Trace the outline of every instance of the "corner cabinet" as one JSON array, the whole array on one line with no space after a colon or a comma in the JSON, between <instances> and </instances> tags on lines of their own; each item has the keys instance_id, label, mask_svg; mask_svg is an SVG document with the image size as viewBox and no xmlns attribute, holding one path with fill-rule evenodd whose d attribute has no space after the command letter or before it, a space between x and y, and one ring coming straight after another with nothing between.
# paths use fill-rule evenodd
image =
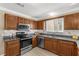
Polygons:
<instances>
[{"instance_id":1,"label":"corner cabinet","mask_svg":"<svg viewBox=\"0 0 79 59\"><path fill-rule=\"evenodd\" d=\"M69 56L77 56L78 54L77 46L75 42L68 41L60 40L58 43L58 51L59 55L66 56L64 55Z\"/></svg>"},{"instance_id":2,"label":"corner cabinet","mask_svg":"<svg viewBox=\"0 0 79 59\"><path fill-rule=\"evenodd\" d=\"M37 21L37 29L42 30L44 29L44 21Z\"/></svg>"},{"instance_id":3,"label":"corner cabinet","mask_svg":"<svg viewBox=\"0 0 79 59\"><path fill-rule=\"evenodd\" d=\"M13 15L7 14L5 14L5 16L4 20L5 18L4 23L5 21L4 25L5 27L3 28L8 29L16 29L17 25L17 17Z\"/></svg>"},{"instance_id":4,"label":"corner cabinet","mask_svg":"<svg viewBox=\"0 0 79 59\"><path fill-rule=\"evenodd\" d=\"M78 54L78 50L76 42L64 40L60 39L52 38L45 37L45 49L46 49L58 55L65 56L77 56Z\"/></svg>"}]
</instances>

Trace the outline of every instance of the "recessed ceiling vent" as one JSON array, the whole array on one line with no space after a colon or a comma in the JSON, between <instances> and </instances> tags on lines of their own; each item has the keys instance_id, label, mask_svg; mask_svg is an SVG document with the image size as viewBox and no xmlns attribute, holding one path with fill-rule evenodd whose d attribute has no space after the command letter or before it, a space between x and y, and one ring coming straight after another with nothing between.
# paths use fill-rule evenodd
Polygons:
<instances>
[{"instance_id":1,"label":"recessed ceiling vent","mask_svg":"<svg viewBox=\"0 0 79 59\"><path fill-rule=\"evenodd\" d=\"M18 6L23 7L24 7L24 4L20 3L16 3Z\"/></svg>"}]
</instances>

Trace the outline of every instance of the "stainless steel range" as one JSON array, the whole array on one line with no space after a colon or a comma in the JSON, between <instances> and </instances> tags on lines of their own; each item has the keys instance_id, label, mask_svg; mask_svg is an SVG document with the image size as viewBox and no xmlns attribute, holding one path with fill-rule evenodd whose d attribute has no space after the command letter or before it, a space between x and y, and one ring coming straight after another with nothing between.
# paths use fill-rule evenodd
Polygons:
<instances>
[{"instance_id":1,"label":"stainless steel range","mask_svg":"<svg viewBox=\"0 0 79 59\"><path fill-rule=\"evenodd\" d=\"M28 51L32 49L32 35L34 34L25 34L25 32L16 32L16 38L17 36L20 40L20 44L21 52L22 55Z\"/></svg>"}]
</instances>

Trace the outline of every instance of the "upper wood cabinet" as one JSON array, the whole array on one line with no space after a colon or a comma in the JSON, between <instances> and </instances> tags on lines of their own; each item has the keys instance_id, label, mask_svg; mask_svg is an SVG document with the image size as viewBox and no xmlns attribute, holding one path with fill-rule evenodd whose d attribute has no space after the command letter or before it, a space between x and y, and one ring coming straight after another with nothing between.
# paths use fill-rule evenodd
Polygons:
<instances>
[{"instance_id":1,"label":"upper wood cabinet","mask_svg":"<svg viewBox=\"0 0 79 59\"><path fill-rule=\"evenodd\" d=\"M24 24L24 18L20 17L18 17L18 23Z\"/></svg>"},{"instance_id":2,"label":"upper wood cabinet","mask_svg":"<svg viewBox=\"0 0 79 59\"><path fill-rule=\"evenodd\" d=\"M73 14L64 16L64 29L67 30L79 30L79 13L75 13L77 14Z\"/></svg>"},{"instance_id":3,"label":"upper wood cabinet","mask_svg":"<svg viewBox=\"0 0 79 59\"><path fill-rule=\"evenodd\" d=\"M24 24L30 24L30 20L28 19L24 19Z\"/></svg>"},{"instance_id":4,"label":"upper wood cabinet","mask_svg":"<svg viewBox=\"0 0 79 59\"><path fill-rule=\"evenodd\" d=\"M30 21L31 29L37 29L37 22L35 21L30 20L32 21Z\"/></svg>"},{"instance_id":5,"label":"upper wood cabinet","mask_svg":"<svg viewBox=\"0 0 79 59\"><path fill-rule=\"evenodd\" d=\"M19 25L20 23L23 24L29 24L31 27L31 29L37 29L37 22L32 20L20 17L8 14L5 14L5 21L4 26L5 24L5 29L10 29L8 30L13 29L13 30L16 29L18 23Z\"/></svg>"},{"instance_id":6,"label":"upper wood cabinet","mask_svg":"<svg viewBox=\"0 0 79 59\"><path fill-rule=\"evenodd\" d=\"M44 21L37 21L37 29L44 29Z\"/></svg>"},{"instance_id":7,"label":"upper wood cabinet","mask_svg":"<svg viewBox=\"0 0 79 59\"><path fill-rule=\"evenodd\" d=\"M78 13L76 14L75 15L76 19L75 17L75 24L78 24L76 26L79 31L79 13Z\"/></svg>"},{"instance_id":8,"label":"upper wood cabinet","mask_svg":"<svg viewBox=\"0 0 79 59\"><path fill-rule=\"evenodd\" d=\"M16 29L17 23L17 17L13 15L7 14L5 14L5 19L4 17L5 21L4 20L5 24L4 22L5 29Z\"/></svg>"}]
</instances>

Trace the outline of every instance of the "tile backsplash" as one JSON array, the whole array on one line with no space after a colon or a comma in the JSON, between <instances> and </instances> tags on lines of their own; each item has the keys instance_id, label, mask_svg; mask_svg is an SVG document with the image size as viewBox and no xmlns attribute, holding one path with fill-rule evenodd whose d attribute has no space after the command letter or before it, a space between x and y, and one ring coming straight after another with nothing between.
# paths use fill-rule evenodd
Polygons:
<instances>
[{"instance_id":1,"label":"tile backsplash","mask_svg":"<svg viewBox=\"0 0 79 59\"><path fill-rule=\"evenodd\" d=\"M68 35L75 35L79 36L79 30L64 30L63 34Z\"/></svg>"},{"instance_id":2,"label":"tile backsplash","mask_svg":"<svg viewBox=\"0 0 79 59\"><path fill-rule=\"evenodd\" d=\"M79 36L79 30L64 30L64 32L50 32L50 34L54 34L61 35L69 35L67 36L75 35ZM9 35L14 34L18 31L14 30L4 30L4 35ZM37 30L33 31L35 30L31 31L32 32L44 32L44 31L40 30L35 31ZM45 31L46 32L44 33L49 33L47 32Z\"/></svg>"},{"instance_id":3,"label":"tile backsplash","mask_svg":"<svg viewBox=\"0 0 79 59\"><path fill-rule=\"evenodd\" d=\"M63 35L69 35L67 36L75 35L79 36L79 30L64 30L64 32L56 32L56 34Z\"/></svg>"},{"instance_id":4,"label":"tile backsplash","mask_svg":"<svg viewBox=\"0 0 79 59\"><path fill-rule=\"evenodd\" d=\"M46 31L43 33L48 33L58 35L65 35L70 36L75 35L79 36L79 30L64 30L64 32L46 32Z\"/></svg>"}]
</instances>

